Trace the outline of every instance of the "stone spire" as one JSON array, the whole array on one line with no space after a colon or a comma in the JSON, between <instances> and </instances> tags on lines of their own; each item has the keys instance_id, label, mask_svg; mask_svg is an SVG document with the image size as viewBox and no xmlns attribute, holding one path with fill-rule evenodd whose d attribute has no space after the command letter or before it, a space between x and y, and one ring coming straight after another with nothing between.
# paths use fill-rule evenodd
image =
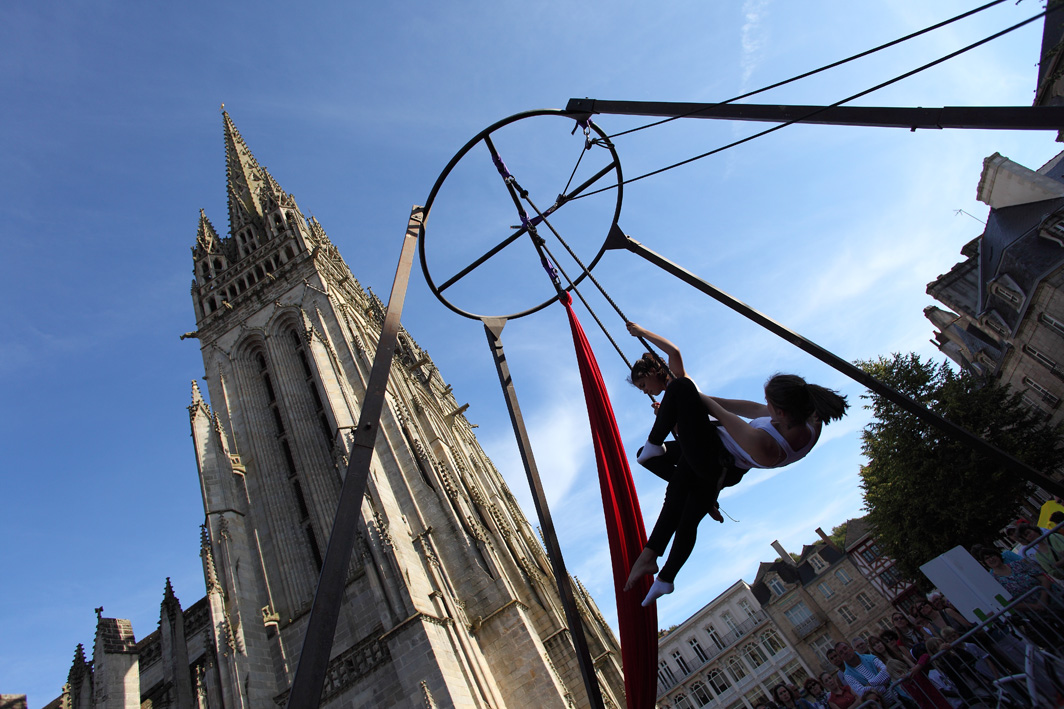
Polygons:
<instances>
[{"instance_id":1,"label":"stone spire","mask_svg":"<svg viewBox=\"0 0 1064 709\"><path fill-rule=\"evenodd\" d=\"M205 254L221 252L221 240L217 232L207 217L204 210L201 208L199 222L197 232L196 245L195 249Z\"/></svg>"},{"instance_id":2,"label":"stone spire","mask_svg":"<svg viewBox=\"0 0 1064 709\"><path fill-rule=\"evenodd\" d=\"M260 196L260 188L271 183L277 184L265 175L264 171L258 164L227 112L223 111L225 144L227 168L227 181L230 227L231 233L235 233L239 228L250 221L259 221L265 216Z\"/></svg>"}]
</instances>

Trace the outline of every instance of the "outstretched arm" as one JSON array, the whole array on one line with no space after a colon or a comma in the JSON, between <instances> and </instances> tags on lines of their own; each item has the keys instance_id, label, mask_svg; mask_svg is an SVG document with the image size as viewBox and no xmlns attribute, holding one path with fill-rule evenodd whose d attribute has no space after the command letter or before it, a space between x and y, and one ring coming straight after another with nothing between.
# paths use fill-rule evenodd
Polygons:
<instances>
[{"instance_id":1,"label":"outstretched arm","mask_svg":"<svg viewBox=\"0 0 1064 709\"><path fill-rule=\"evenodd\" d=\"M745 400L739 400L727 399L719 397L710 397L702 393L702 399L709 405L707 400L712 398L715 402L727 411L742 417L749 419L757 418L770 415L767 405L763 402L756 402Z\"/></svg>"},{"instance_id":2,"label":"outstretched arm","mask_svg":"<svg viewBox=\"0 0 1064 709\"><path fill-rule=\"evenodd\" d=\"M686 376L682 358L679 348L675 344L663 337L633 322L628 322L626 326L630 334L636 337L642 337L662 350L666 355L669 369L674 377L681 378Z\"/></svg>"},{"instance_id":3,"label":"outstretched arm","mask_svg":"<svg viewBox=\"0 0 1064 709\"><path fill-rule=\"evenodd\" d=\"M784 454L778 443L765 431L753 427L745 420L735 413L727 409L712 397L703 396L703 400L708 408L710 414L719 420L725 429L746 453L757 463L766 466L773 466L779 463Z\"/></svg>"}]
</instances>

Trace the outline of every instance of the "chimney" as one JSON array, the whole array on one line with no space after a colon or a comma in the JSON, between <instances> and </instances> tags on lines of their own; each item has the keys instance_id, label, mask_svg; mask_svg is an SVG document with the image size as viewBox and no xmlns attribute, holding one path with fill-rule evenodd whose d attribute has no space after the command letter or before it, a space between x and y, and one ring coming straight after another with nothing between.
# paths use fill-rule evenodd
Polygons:
<instances>
[{"instance_id":1,"label":"chimney","mask_svg":"<svg viewBox=\"0 0 1064 709\"><path fill-rule=\"evenodd\" d=\"M842 551L819 526L815 531L822 540L830 546L838 551Z\"/></svg>"},{"instance_id":2,"label":"chimney","mask_svg":"<svg viewBox=\"0 0 1064 709\"><path fill-rule=\"evenodd\" d=\"M794 566L796 565L793 559L787 551L783 547L777 539L772 542L772 547L777 551L782 560Z\"/></svg>"}]
</instances>

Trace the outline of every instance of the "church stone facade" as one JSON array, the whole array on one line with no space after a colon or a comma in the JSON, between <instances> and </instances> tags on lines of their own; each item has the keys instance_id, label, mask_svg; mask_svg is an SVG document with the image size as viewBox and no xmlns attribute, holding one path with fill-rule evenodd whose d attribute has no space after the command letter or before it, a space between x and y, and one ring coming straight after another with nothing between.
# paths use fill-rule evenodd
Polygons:
<instances>
[{"instance_id":1,"label":"church stone facade","mask_svg":"<svg viewBox=\"0 0 1064 709\"><path fill-rule=\"evenodd\" d=\"M296 666L385 309L383 302L363 290L316 219L306 220L296 203L256 161L227 113L223 113L229 207L229 235L222 237L202 211L195 242L192 295L203 358L208 399L194 381L189 412L205 514L200 551L208 595L183 610L167 580L156 631L137 641L128 620L99 616L91 660L79 644L63 695L49 707L154 707L250 709L284 706ZM426 352L401 329L361 516L358 539L349 567L322 703L323 707L581 707L589 704L549 561L536 534L478 441L457 400ZM574 590L606 707L624 707L619 645L592 599L577 581Z\"/></svg>"}]
</instances>

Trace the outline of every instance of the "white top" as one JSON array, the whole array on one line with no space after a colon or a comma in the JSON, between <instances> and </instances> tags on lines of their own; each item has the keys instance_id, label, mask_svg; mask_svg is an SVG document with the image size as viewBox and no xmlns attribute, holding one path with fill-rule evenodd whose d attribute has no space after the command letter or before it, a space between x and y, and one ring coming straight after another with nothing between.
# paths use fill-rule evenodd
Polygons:
<instances>
[{"instance_id":1,"label":"white top","mask_svg":"<svg viewBox=\"0 0 1064 709\"><path fill-rule=\"evenodd\" d=\"M771 421L771 417L766 416L754 419L748 423L753 427L768 432L778 444L785 455L778 463L771 465L763 465L755 462L749 454L744 450L740 446L722 425L718 429L718 433L726 449L734 456L737 467L746 469L755 468L777 468L786 466L803 458L812 448L818 439L816 429L810 424L806 424L812 434L808 443L802 448L796 451L792 449L786 440L776 429Z\"/></svg>"}]
</instances>

